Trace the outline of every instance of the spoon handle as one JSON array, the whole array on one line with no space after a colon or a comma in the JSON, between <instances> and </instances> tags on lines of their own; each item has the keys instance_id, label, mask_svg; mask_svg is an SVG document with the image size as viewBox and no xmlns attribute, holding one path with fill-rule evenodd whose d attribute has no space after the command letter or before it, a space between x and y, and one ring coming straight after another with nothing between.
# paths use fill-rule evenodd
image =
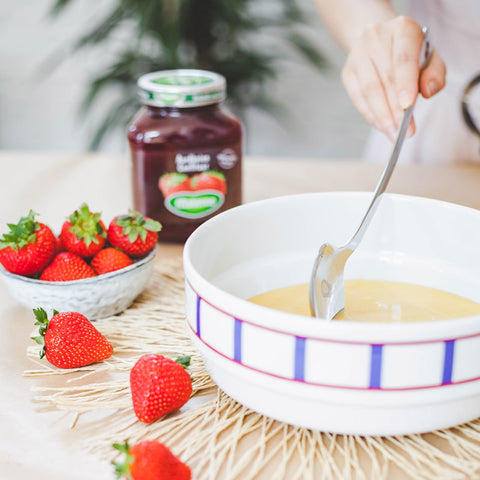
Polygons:
<instances>
[{"instance_id":1,"label":"spoon handle","mask_svg":"<svg viewBox=\"0 0 480 480\"><path fill-rule=\"evenodd\" d=\"M402 120L398 130L394 146L388 163L384 170L376 189L372 200L362 221L355 234L347 245L350 248L355 249L360 242L379 204L378 200L385 191L398 159L413 113L415 101L411 106L404 110ZM419 77L426 66L427 66L431 56L432 50L427 27L422 27L423 39L419 60Z\"/></svg>"}]
</instances>

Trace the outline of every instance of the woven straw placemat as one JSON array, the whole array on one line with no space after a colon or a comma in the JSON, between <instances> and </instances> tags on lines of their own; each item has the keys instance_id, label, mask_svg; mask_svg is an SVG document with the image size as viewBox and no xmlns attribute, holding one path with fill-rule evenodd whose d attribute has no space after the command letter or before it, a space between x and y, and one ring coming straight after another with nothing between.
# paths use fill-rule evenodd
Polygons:
<instances>
[{"instance_id":1,"label":"woven straw placemat","mask_svg":"<svg viewBox=\"0 0 480 480\"><path fill-rule=\"evenodd\" d=\"M74 429L84 448L109 462L118 455L111 444L128 439L131 445L142 439L159 439L191 467L194 480L300 479L325 480L355 479L386 480L411 478L417 480L451 480L480 478L480 420L449 429L427 434L391 437L364 437L329 434L288 425L271 419L244 407L218 389L210 378L198 353L187 335L184 312L184 282L181 257L156 258L154 272L147 288L128 310L119 315L95 321L95 326L107 337L114 347L114 355L106 361L73 370L58 369L39 359L37 346L28 347L27 354L36 365L24 373L30 379L39 407L71 412L70 428ZM148 425L137 421L132 406L129 385L129 372L138 358L144 353L156 353L174 358L179 355L190 355L192 359L189 371L193 379L193 398L179 411Z\"/></svg>"}]
</instances>

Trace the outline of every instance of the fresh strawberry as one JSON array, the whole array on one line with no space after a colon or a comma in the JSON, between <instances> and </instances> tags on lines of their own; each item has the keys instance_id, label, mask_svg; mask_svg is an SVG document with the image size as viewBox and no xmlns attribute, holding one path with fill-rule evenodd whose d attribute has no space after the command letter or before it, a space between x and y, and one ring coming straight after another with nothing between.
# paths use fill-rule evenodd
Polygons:
<instances>
[{"instance_id":1,"label":"fresh strawberry","mask_svg":"<svg viewBox=\"0 0 480 480\"><path fill-rule=\"evenodd\" d=\"M207 171L194 175L191 180L191 186L194 191L205 190L215 190L219 191L225 195L227 190L227 186L225 176L220 172L211 170L213 171Z\"/></svg>"},{"instance_id":2,"label":"fresh strawberry","mask_svg":"<svg viewBox=\"0 0 480 480\"><path fill-rule=\"evenodd\" d=\"M66 249L84 258L89 258L96 254L105 244L107 235L105 226L100 217L101 213L92 213L86 203L81 205L80 209L75 211L63 224L61 232L61 238Z\"/></svg>"},{"instance_id":3,"label":"fresh strawberry","mask_svg":"<svg viewBox=\"0 0 480 480\"><path fill-rule=\"evenodd\" d=\"M130 382L134 412L139 420L146 423L150 423L173 411L182 407L188 400L192 392L191 378L186 370L190 361L190 357L180 357L175 361L160 355L152 354L145 354L139 358L130 373Z\"/></svg>"},{"instance_id":4,"label":"fresh strawberry","mask_svg":"<svg viewBox=\"0 0 480 480\"><path fill-rule=\"evenodd\" d=\"M33 276L38 274L49 264L53 257L55 252L55 236L49 227L42 223L36 222L34 212L30 210L28 215L20 219L18 224L7 224L10 230L9 233L5 233L0 241L0 262L5 268L9 272L25 276Z\"/></svg>"},{"instance_id":5,"label":"fresh strawberry","mask_svg":"<svg viewBox=\"0 0 480 480\"><path fill-rule=\"evenodd\" d=\"M160 190L165 198L174 193L181 191L191 191L190 178L186 175L181 173L173 172L163 174L159 179L158 185Z\"/></svg>"},{"instance_id":6,"label":"fresh strawberry","mask_svg":"<svg viewBox=\"0 0 480 480\"><path fill-rule=\"evenodd\" d=\"M91 267L96 271L97 275L99 275L125 268L133 263L132 259L124 252L115 248L104 248L97 253L90 262Z\"/></svg>"},{"instance_id":7,"label":"fresh strawberry","mask_svg":"<svg viewBox=\"0 0 480 480\"><path fill-rule=\"evenodd\" d=\"M130 210L128 214L116 217L111 221L108 230L108 238L111 245L122 250L130 256L135 258L144 256L154 248L158 240L158 233L162 227L160 223L138 213Z\"/></svg>"},{"instance_id":8,"label":"fresh strawberry","mask_svg":"<svg viewBox=\"0 0 480 480\"><path fill-rule=\"evenodd\" d=\"M71 252L61 252L55 256L51 264L46 267L40 276L40 280L49 281L69 281L82 279L96 276L95 271L79 256Z\"/></svg>"},{"instance_id":9,"label":"fresh strawberry","mask_svg":"<svg viewBox=\"0 0 480 480\"><path fill-rule=\"evenodd\" d=\"M55 237L55 254L57 254L66 251L66 249L63 243L63 241L61 237L59 236L57 237Z\"/></svg>"},{"instance_id":10,"label":"fresh strawberry","mask_svg":"<svg viewBox=\"0 0 480 480\"><path fill-rule=\"evenodd\" d=\"M32 338L38 343L44 346L40 353L40 358L45 357L53 365L60 368L75 368L88 365L109 358L113 352L113 347L85 316L76 312L64 312L60 313L54 310L52 318L48 320L47 314L43 308L35 308L34 312L40 335Z\"/></svg>"},{"instance_id":11,"label":"fresh strawberry","mask_svg":"<svg viewBox=\"0 0 480 480\"><path fill-rule=\"evenodd\" d=\"M191 480L191 471L189 466L180 461L165 445L156 440L146 440L140 442L132 447L129 447L128 442L121 444L113 444L115 448L126 455L125 459L123 463L114 463L116 472L118 478L124 477L130 480Z\"/></svg>"}]
</instances>

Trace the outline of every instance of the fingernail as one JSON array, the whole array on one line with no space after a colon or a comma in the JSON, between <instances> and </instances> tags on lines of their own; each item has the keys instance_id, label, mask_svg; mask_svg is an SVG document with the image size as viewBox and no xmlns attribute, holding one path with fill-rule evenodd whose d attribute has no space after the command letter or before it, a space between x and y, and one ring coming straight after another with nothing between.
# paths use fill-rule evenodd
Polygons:
<instances>
[{"instance_id":1,"label":"fingernail","mask_svg":"<svg viewBox=\"0 0 480 480\"><path fill-rule=\"evenodd\" d=\"M428 97L430 97L437 93L439 91L439 87L437 82L435 80L431 80L428 84L427 87L427 91Z\"/></svg>"},{"instance_id":2,"label":"fingernail","mask_svg":"<svg viewBox=\"0 0 480 480\"><path fill-rule=\"evenodd\" d=\"M410 138L414 133L414 128L410 125L407 130L407 138Z\"/></svg>"},{"instance_id":3,"label":"fingernail","mask_svg":"<svg viewBox=\"0 0 480 480\"><path fill-rule=\"evenodd\" d=\"M397 134L397 129L393 126L392 126L387 129L387 133L388 137L392 140L392 143L395 139Z\"/></svg>"},{"instance_id":4,"label":"fingernail","mask_svg":"<svg viewBox=\"0 0 480 480\"><path fill-rule=\"evenodd\" d=\"M403 90L399 92L398 96L398 100L401 108L405 109L411 106L412 102L411 98L407 90Z\"/></svg>"}]
</instances>

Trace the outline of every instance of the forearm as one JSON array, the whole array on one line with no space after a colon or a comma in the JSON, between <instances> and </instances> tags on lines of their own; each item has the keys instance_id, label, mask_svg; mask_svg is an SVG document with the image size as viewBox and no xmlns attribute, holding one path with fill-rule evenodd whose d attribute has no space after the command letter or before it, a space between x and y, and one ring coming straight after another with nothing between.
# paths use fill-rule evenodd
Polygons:
<instances>
[{"instance_id":1,"label":"forearm","mask_svg":"<svg viewBox=\"0 0 480 480\"><path fill-rule=\"evenodd\" d=\"M348 52L349 52L356 41L368 25L382 22L390 20L398 16L388 0L315 0L317 8L326 26L341 46Z\"/></svg>"}]
</instances>

